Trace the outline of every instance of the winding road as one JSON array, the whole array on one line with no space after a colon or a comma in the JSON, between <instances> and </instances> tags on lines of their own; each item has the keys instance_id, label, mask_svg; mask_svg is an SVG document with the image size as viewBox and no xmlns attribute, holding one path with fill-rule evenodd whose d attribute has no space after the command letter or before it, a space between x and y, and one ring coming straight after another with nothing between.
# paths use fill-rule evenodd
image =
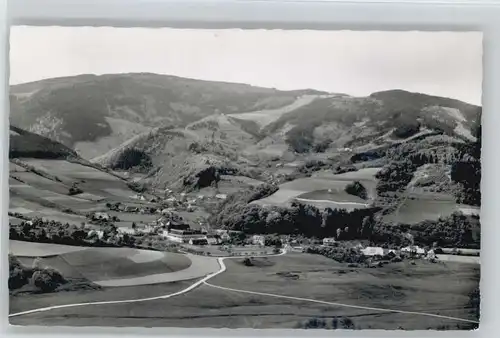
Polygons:
<instances>
[{"instance_id":1,"label":"winding road","mask_svg":"<svg viewBox=\"0 0 500 338\"><path fill-rule=\"evenodd\" d=\"M447 319L478 324L478 321L428 313L399 310L383 308L368 307L332 302L318 300L305 298L288 296L259 292L231 288L220 286L208 283L207 281L226 271L225 259L241 259L241 257L222 257L218 258L220 268L218 271L208 275L184 289L177 292L165 295L147 298L126 300L78 303L52 306L29 310L17 313L9 314L9 318L29 314L49 311L57 309L96 305L104 305L130 303L134 303L171 298L188 292L196 288L202 284L211 287L227 291L249 294L307 302L338 306L342 307L353 308L376 311L390 313L398 313L423 316ZM265 257L280 256L286 254L285 249L282 252L276 255L252 256L256 258Z\"/></svg>"}]
</instances>

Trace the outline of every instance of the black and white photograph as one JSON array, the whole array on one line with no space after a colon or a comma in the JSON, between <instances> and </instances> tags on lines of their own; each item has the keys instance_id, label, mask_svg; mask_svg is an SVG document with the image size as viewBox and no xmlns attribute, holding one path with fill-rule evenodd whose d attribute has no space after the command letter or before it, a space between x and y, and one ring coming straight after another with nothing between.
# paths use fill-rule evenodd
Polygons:
<instances>
[{"instance_id":1,"label":"black and white photograph","mask_svg":"<svg viewBox=\"0 0 500 338\"><path fill-rule=\"evenodd\" d=\"M30 326L347 330L475 330L480 323L481 161L481 128L483 63L483 37L482 32L163 28L42 26L14 26L10 28L9 227L9 267L9 321L11 325Z\"/></svg>"}]
</instances>

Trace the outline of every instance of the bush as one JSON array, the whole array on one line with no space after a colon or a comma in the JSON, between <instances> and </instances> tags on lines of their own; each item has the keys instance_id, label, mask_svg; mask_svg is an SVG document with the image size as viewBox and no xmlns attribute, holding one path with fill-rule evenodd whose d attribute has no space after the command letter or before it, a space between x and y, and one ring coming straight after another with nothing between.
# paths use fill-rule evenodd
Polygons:
<instances>
[{"instance_id":1,"label":"bush","mask_svg":"<svg viewBox=\"0 0 500 338\"><path fill-rule=\"evenodd\" d=\"M312 246L307 248L306 252L312 254L319 254L324 256L335 260L341 263L348 263L352 264L357 263L363 263L367 258L358 250L353 248L345 247L330 247Z\"/></svg>"},{"instance_id":2,"label":"bush","mask_svg":"<svg viewBox=\"0 0 500 338\"><path fill-rule=\"evenodd\" d=\"M297 153L306 153L310 152L310 151L313 146L314 142L314 137L312 133L312 130L308 129L304 129L299 127L296 127L287 132L286 142L289 146L291 150Z\"/></svg>"},{"instance_id":3,"label":"bush","mask_svg":"<svg viewBox=\"0 0 500 338\"><path fill-rule=\"evenodd\" d=\"M345 187L345 191L349 194L357 196L363 199L367 199L367 191L365 187L358 181L354 181L354 182L349 184Z\"/></svg>"},{"instance_id":4,"label":"bush","mask_svg":"<svg viewBox=\"0 0 500 338\"><path fill-rule=\"evenodd\" d=\"M39 270L34 272L32 276L32 283L37 287L44 292L51 292L61 285L66 283L66 281L58 271L54 269L45 269Z\"/></svg>"},{"instance_id":5,"label":"bush","mask_svg":"<svg viewBox=\"0 0 500 338\"><path fill-rule=\"evenodd\" d=\"M139 167L141 169L148 169L152 167L152 161L149 155L142 151L138 149L132 148L128 148L123 151L119 156L115 163L111 167L111 169L117 169L128 170L135 167Z\"/></svg>"},{"instance_id":6,"label":"bush","mask_svg":"<svg viewBox=\"0 0 500 338\"><path fill-rule=\"evenodd\" d=\"M351 319L347 317L343 317L340 321L340 324L342 328L347 329L353 329L355 328L354 323Z\"/></svg>"},{"instance_id":7,"label":"bush","mask_svg":"<svg viewBox=\"0 0 500 338\"><path fill-rule=\"evenodd\" d=\"M326 321L323 319L316 318L312 318L310 319L304 323L303 328L306 329L322 329L326 328Z\"/></svg>"},{"instance_id":8,"label":"bush","mask_svg":"<svg viewBox=\"0 0 500 338\"><path fill-rule=\"evenodd\" d=\"M393 131L393 135L398 138L407 138L412 136L420 131L420 123L417 121L412 121L410 122L408 121L399 126Z\"/></svg>"},{"instance_id":9,"label":"bush","mask_svg":"<svg viewBox=\"0 0 500 338\"><path fill-rule=\"evenodd\" d=\"M127 185L130 189L138 193L144 193L147 189L147 188L146 184L137 182L128 182Z\"/></svg>"},{"instance_id":10,"label":"bush","mask_svg":"<svg viewBox=\"0 0 500 338\"><path fill-rule=\"evenodd\" d=\"M20 288L28 283L29 277L29 272L19 261L16 256L9 254L9 275L8 284L9 290L12 290Z\"/></svg>"},{"instance_id":11,"label":"bush","mask_svg":"<svg viewBox=\"0 0 500 338\"><path fill-rule=\"evenodd\" d=\"M346 166L337 166L334 171L335 174L339 174L356 171L359 170L353 165L350 165Z\"/></svg>"},{"instance_id":12,"label":"bush","mask_svg":"<svg viewBox=\"0 0 500 338\"><path fill-rule=\"evenodd\" d=\"M71 196L83 193L83 190L75 186L74 186L70 188L68 194L69 195Z\"/></svg>"},{"instance_id":13,"label":"bush","mask_svg":"<svg viewBox=\"0 0 500 338\"><path fill-rule=\"evenodd\" d=\"M320 153L324 153L328 148L330 145L332 141L328 139L321 142L315 144L313 148L314 152Z\"/></svg>"},{"instance_id":14,"label":"bush","mask_svg":"<svg viewBox=\"0 0 500 338\"><path fill-rule=\"evenodd\" d=\"M251 260L250 258L245 258L243 261L244 265L247 266L252 266L254 265Z\"/></svg>"}]
</instances>

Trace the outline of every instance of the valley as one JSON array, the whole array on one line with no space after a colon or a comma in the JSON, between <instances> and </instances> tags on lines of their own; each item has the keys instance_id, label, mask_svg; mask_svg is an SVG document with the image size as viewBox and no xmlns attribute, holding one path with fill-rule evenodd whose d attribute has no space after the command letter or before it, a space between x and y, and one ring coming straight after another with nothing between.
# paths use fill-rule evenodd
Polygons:
<instances>
[{"instance_id":1,"label":"valley","mask_svg":"<svg viewBox=\"0 0 500 338\"><path fill-rule=\"evenodd\" d=\"M393 89L363 97L309 90L286 91L229 83L197 80L143 73L55 78L11 87L10 150L9 154L10 322L15 325L60 325L155 326L257 328L455 329L470 330L479 323L480 178L481 108L458 100Z\"/></svg>"}]
</instances>

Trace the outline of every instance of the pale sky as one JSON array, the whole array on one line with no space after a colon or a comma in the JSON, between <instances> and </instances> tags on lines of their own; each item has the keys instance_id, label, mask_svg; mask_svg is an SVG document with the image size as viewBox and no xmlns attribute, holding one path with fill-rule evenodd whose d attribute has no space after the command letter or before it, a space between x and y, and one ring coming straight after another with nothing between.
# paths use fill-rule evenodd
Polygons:
<instances>
[{"instance_id":1,"label":"pale sky","mask_svg":"<svg viewBox=\"0 0 500 338\"><path fill-rule=\"evenodd\" d=\"M454 32L395 32L255 30L226 29L222 30L202 29L80 27L36 27L18 26L11 28L10 47L10 84L17 84L48 78L90 73L95 74L145 72L173 75L198 79L245 83L285 90L310 88L320 90L362 96L381 90L400 89L450 97L480 105L482 90L482 34L477 32L464 33Z\"/></svg>"}]
</instances>

